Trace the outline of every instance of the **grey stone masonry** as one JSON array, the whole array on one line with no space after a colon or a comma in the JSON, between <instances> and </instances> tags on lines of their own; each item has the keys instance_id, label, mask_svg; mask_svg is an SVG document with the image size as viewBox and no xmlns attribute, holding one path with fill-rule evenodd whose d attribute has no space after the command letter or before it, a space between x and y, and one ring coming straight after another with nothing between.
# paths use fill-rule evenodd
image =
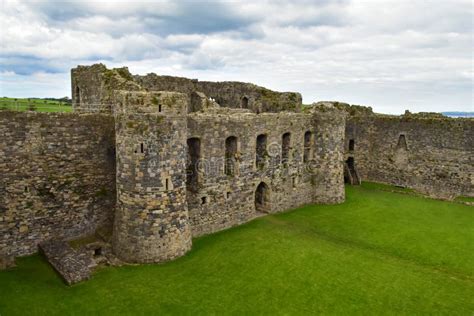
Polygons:
<instances>
[{"instance_id":1,"label":"grey stone masonry","mask_svg":"<svg viewBox=\"0 0 474 316\"><path fill-rule=\"evenodd\" d=\"M363 181L372 181L408 187L434 198L452 199L458 196L474 196L474 118L449 118L437 113L433 114L428 113L412 114L408 112L400 116L375 114L363 107L347 107L350 114L347 122L345 136L345 159L352 158Z\"/></svg>"},{"instance_id":2,"label":"grey stone masonry","mask_svg":"<svg viewBox=\"0 0 474 316\"><path fill-rule=\"evenodd\" d=\"M117 183L117 210L115 216L113 239L114 252L122 260L129 262L162 262L181 256L191 248L191 230L189 225L185 183L186 147L186 98L183 94L170 92L155 92L151 93L141 92L126 92L121 95L116 112Z\"/></svg>"}]
</instances>

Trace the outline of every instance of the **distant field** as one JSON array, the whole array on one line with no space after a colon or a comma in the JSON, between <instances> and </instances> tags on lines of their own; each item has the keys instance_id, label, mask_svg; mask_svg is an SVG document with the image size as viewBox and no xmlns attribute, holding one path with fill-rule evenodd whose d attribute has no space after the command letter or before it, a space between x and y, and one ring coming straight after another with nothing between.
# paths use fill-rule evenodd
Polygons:
<instances>
[{"instance_id":1,"label":"distant field","mask_svg":"<svg viewBox=\"0 0 474 316\"><path fill-rule=\"evenodd\" d=\"M16 98L0 97L0 110L30 111L43 112L72 112L72 106L68 103L51 100L31 98Z\"/></svg>"},{"instance_id":2,"label":"distant field","mask_svg":"<svg viewBox=\"0 0 474 316\"><path fill-rule=\"evenodd\" d=\"M244 225L193 240L193 250L180 259L164 264L111 267L105 267L94 273L92 280L68 288L41 257L37 255L18 259L18 267L0 273L0 315L87 315L92 314L115 315L255 315L474 315L474 211L470 206L388 191L405 191L401 189L368 183L346 187L347 200L341 205L309 205L289 212L262 217Z\"/></svg>"}]
</instances>

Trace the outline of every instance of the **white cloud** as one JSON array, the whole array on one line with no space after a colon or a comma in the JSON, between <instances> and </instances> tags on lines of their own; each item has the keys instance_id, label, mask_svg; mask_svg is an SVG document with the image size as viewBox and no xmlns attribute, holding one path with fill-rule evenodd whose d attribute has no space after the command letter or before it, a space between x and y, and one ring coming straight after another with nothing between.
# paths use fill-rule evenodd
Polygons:
<instances>
[{"instance_id":1,"label":"white cloud","mask_svg":"<svg viewBox=\"0 0 474 316\"><path fill-rule=\"evenodd\" d=\"M145 1L135 2L123 1L51 2L9 1L5 0L0 15L1 94L16 96L46 96L62 96L69 91L69 69L78 64L89 64L101 61L110 66L129 66L132 72L143 73L156 72L162 74L185 76L205 80L231 80L248 81L280 90L301 91L306 103L318 100L336 100L370 105L380 112L401 113L406 108L416 111L472 110L473 56L472 3L468 0L456 0L448 2L433 0L398 1L352 0L233 2L199 2Z\"/></svg>"}]
</instances>

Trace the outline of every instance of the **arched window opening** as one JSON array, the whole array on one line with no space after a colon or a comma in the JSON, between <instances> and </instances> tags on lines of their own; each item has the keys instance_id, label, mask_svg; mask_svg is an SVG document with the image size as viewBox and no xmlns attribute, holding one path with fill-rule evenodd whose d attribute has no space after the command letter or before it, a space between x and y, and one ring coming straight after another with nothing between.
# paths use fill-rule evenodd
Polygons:
<instances>
[{"instance_id":1,"label":"arched window opening","mask_svg":"<svg viewBox=\"0 0 474 316\"><path fill-rule=\"evenodd\" d=\"M350 139L349 142L349 151L354 151L355 146L355 142L354 139Z\"/></svg>"},{"instance_id":2,"label":"arched window opening","mask_svg":"<svg viewBox=\"0 0 474 316\"><path fill-rule=\"evenodd\" d=\"M237 152L237 137L233 136L229 136L225 141L225 160L224 171L226 175L232 176L236 174L237 166L237 156L236 158Z\"/></svg>"},{"instance_id":3,"label":"arched window opening","mask_svg":"<svg viewBox=\"0 0 474 316\"><path fill-rule=\"evenodd\" d=\"M311 143L312 137L312 133L309 131L307 131L304 135L304 147L303 158L303 162L308 162L311 156L311 152L312 148Z\"/></svg>"},{"instance_id":4,"label":"arched window opening","mask_svg":"<svg viewBox=\"0 0 474 316\"><path fill-rule=\"evenodd\" d=\"M76 86L75 90L74 101L75 99L75 104L76 106L80 106L81 101L80 98L80 90L79 86Z\"/></svg>"},{"instance_id":5,"label":"arched window opening","mask_svg":"<svg viewBox=\"0 0 474 316\"><path fill-rule=\"evenodd\" d=\"M187 140L188 151L187 158L186 183L188 190L195 191L198 189L198 171L201 149L200 138L191 138Z\"/></svg>"},{"instance_id":6,"label":"arched window opening","mask_svg":"<svg viewBox=\"0 0 474 316\"><path fill-rule=\"evenodd\" d=\"M258 169L262 169L264 167L265 163L266 152L267 142L267 135L263 134L257 136L256 143L256 165Z\"/></svg>"},{"instance_id":7,"label":"arched window opening","mask_svg":"<svg viewBox=\"0 0 474 316\"><path fill-rule=\"evenodd\" d=\"M401 149L406 150L408 149L407 146L406 138L404 134L400 134L399 137L397 145L397 149Z\"/></svg>"},{"instance_id":8,"label":"arched window opening","mask_svg":"<svg viewBox=\"0 0 474 316\"><path fill-rule=\"evenodd\" d=\"M241 103L241 108L247 109L248 107L249 100L245 95L243 98L242 96Z\"/></svg>"},{"instance_id":9,"label":"arched window opening","mask_svg":"<svg viewBox=\"0 0 474 316\"><path fill-rule=\"evenodd\" d=\"M282 153L281 155L282 163L287 163L289 160L290 154L290 150L291 134L288 132L282 135L282 149L281 147Z\"/></svg>"},{"instance_id":10,"label":"arched window opening","mask_svg":"<svg viewBox=\"0 0 474 316\"><path fill-rule=\"evenodd\" d=\"M270 210L270 194L268 186L263 182L261 182L257 187L256 191L255 192L255 208L257 212L261 212L268 213Z\"/></svg>"}]
</instances>

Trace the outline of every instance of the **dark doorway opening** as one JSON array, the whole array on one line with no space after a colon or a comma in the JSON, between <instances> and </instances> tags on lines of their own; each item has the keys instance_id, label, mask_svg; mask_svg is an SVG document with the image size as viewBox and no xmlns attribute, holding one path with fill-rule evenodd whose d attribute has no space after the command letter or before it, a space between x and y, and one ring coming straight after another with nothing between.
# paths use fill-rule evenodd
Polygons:
<instances>
[{"instance_id":1,"label":"dark doorway opening","mask_svg":"<svg viewBox=\"0 0 474 316\"><path fill-rule=\"evenodd\" d=\"M361 184L361 180L356 168L354 157L348 157L348 158L345 163L344 170L344 182L353 185L359 185Z\"/></svg>"},{"instance_id":2,"label":"dark doorway opening","mask_svg":"<svg viewBox=\"0 0 474 316\"><path fill-rule=\"evenodd\" d=\"M269 194L270 194L268 186L263 182L261 182L257 187L257 188L255 192L255 208L257 212L260 212L267 213L270 211Z\"/></svg>"},{"instance_id":3,"label":"dark doorway opening","mask_svg":"<svg viewBox=\"0 0 474 316\"><path fill-rule=\"evenodd\" d=\"M243 98L242 96L241 103L241 108L247 109L248 107L249 102L248 98L244 96Z\"/></svg>"},{"instance_id":4,"label":"dark doorway opening","mask_svg":"<svg viewBox=\"0 0 474 316\"><path fill-rule=\"evenodd\" d=\"M406 138L404 134L400 134L399 137L397 145L397 148L400 149L407 150L407 145Z\"/></svg>"}]
</instances>

